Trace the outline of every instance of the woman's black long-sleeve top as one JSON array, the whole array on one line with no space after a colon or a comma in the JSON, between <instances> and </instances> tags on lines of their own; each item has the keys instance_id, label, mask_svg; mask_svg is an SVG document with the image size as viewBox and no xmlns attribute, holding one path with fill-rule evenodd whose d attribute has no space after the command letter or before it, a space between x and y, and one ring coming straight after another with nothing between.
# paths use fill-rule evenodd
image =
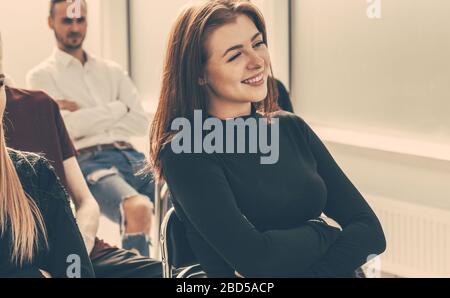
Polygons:
<instances>
[{"instance_id":1,"label":"woman's black long-sleeve top","mask_svg":"<svg viewBox=\"0 0 450 298\"><path fill-rule=\"evenodd\" d=\"M68 197L50 165L44 158L34 154L9 150L9 154L14 164L24 190L37 205L42 215L47 232L47 249L41 236L33 262L19 266L11 261L12 246L11 241L11 232L7 227L4 234L0 235L0 277L23 277L28 278L43 277L40 270L46 271L55 278L77 277L78 271L82 278L95 277L85 246L69 204Z\"/></svg>"},{"instance_id":2,"label":"woman's black long-sleeve top","mask_svg":"<svg viewBox=\"0 0 450 298\"><path fill-rule=\"evenodd\" d=\"M384 233L377 217L360 193L342 171L321 141L306 123L296 115L278 111L271 116L279 121L279 161L271 165L260 164L262 153L252 154L203 153L197 154L175 154L168 143L164 148L161 155L164 175L172 194L176 211L187 229L188 238L199 261L210 277L233 277L235 271L246 277L352 277L356 269L365 263L370 255L384 252L386 245ZM310 220L320 217L323 212L342 226L343 231ZM243 119L261 119L261 115L254 112Z\"/></svg>"}]
</instances>

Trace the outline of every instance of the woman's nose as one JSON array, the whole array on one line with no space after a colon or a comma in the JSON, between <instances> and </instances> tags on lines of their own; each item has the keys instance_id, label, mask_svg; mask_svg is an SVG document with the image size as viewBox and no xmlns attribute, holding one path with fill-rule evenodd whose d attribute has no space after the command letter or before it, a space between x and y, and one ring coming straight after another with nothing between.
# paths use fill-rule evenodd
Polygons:
<instances>
[{"instance_id":1,"label":"woman's nose","mask_svg":"<svg viewBox=\"0 0 450 298\"><path fill-rule=\"evenodd\" d=\"M265 63L263 58L255 51L251 51L249 54L249 60L247 66L248 69L251 70L263 68Z\"/></svg>"}]
</instances>

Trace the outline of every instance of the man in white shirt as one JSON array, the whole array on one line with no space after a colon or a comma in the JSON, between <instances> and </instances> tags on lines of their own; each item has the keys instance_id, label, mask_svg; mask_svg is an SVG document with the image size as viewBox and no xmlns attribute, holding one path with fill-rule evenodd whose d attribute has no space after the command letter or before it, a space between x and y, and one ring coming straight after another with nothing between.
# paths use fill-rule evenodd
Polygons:
<instances>
[{"instance_id":1,"label":"man in white shirt","mask_svg":"<svg viewBox=\"0 0 450 298\"><path fill-rule=\"evenodd\" d=\"M129 77L117 64L94 57L83 50L83 44L87 30L87 5L84 0L75 2L81 5L80 9L65 0L51 0L50 7L49 26L55 33L57 45L51 57L30 71L27 76L28 88L43 90L58 101L66 126L78 152L78 161L91 191L98 202L103 213L112 220L121 224L123 236L122 245L125 249L135 249L145 256L149 256L149 237L151 225L152 205L151 201L154 197L154 186L150 176L135 175L145 166L145 156L141 153L137 152L129 142L130 137L145 134L148 126L148 120L143 111L136 88Z\"/></svg>"}]
</instances>

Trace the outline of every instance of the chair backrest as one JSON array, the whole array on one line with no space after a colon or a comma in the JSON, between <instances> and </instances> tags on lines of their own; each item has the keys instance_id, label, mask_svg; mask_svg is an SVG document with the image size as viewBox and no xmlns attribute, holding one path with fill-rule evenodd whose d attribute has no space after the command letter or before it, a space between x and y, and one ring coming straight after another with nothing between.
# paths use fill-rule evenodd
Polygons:
<instances>
[{"instance_id":1,"label":"chair backrest","mask_svg":"<svg viewBox=\"0 0 450 298\"><path fill-rule=\"evenodd\" d=\"M164 219L161 229L161 242L163 265L167 267L165 271L189 266L199 263L198 262L187 238L186 230L183 224L176 214L175 209L171 208L167 213Z\"/></svg>"}]
</instances>

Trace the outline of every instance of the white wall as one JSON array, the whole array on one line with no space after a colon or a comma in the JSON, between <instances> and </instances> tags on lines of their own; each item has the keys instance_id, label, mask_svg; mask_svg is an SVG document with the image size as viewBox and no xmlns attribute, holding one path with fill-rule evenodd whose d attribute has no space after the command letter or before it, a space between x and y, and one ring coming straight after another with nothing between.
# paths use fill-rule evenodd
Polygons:
<instances>
[{"instance_id":1,"label":"white wall","mask_svg":"<svg viewBox=\"0 0 450 298\"><path fill-rule=\"evenodd\" d=\"M269 46L274 75L278 79L282 81L289 90L290 88L290 80L289 41L289 0L252 0L259 7L265 18L267 26Z\"/></svg>"},{"instance_id":2,"label":"white wall","mask_svg":"<svg viewBox=\"0 0 450 298\"><path fill-rule=\"evenodd\" d=\"M366 12L368 5L366 1L354 0L339 1L333 0L295 0L293 26L293 95L297 111L321 133L336 157L362 191L366 193L450 210L450 114L450 2L446 0L422 1L400 0L392 1L382 0L382 19L368 19ZM330 126L335 132L329 133Z\"/></svg>"},{"instance_id":3,"label":"white wall","mask_svg":"<svg viewBox=\"0 0 450 298\"><path fill-rule=\"evenodd\" d=\"M450 77L450 1L444 0L422 1L400 0L392 1L382 0L382 18L378 20L370 20L366 15L367 1L355 0L337 1L333 0L296 0L294 46L298 105L305 115L324 124L348 127L360 126L362 130L369 130L383 133L387 131L425 140L450 143L450 121L449 113Z\"/></svg>"},{"instance_id":4,"label":"white wall","mask_svg":"<svg viewBox=\"0 0 450 298\"><path fill-rule=\"evenodd\" d=\"M50 55L55 43L53 33L47 26L48 6L49 0L0 0L0 30L3 38L5 62L5 72L13 78L17 87L25 87L25 76L27 71L39 63ZM125 0L88 0L89 31L85 45L86 49L93 54L114 60L127 67L126 41L125 10L120 10L120 6L124 7Z\"/></svg>"},{"instance_id":5,"label":"white wall","mask_svg":"<svg viewBox=\"0 0 450 298\"><path fill-rule=\"evenodd\" d=\"M293 0L292 44L293 62L292 93L297 112L310 123L329 148L335 158L357 187L373 205L383 211L380 216L388 241L387 251L382 257L383 269L402 276L442 276L430 260L437 256L443 268L448 272L448 229L439 229L439 225L428 225L420 215L428 210L450 210L450 58L450 1L446 0L381 0L381 19L370 19L367 15L368 3L364 0ZM435 222L445 222L448 213L433 211L433 216L441 213ZM406 206L417 206L414 214L405 212ZM444 256L435 251L443 251Z\"/></svg>"},{"instance_id":6,"label":"white wall","mask_svg":"<svg viewBox=\"0 0 450 298\"><path fill-rule=\"evenodd\" d=\"M129 69L128 53L128 40L127 7L127 0L90 0L98 2L100 6L97 13L100 23L98 26L100 30L101 56L106 59L114 61L120 64L123 68L127 70Z\"/></svg>"},{"instance_id":7,"label":"white wall","mask_svg":"<svg viewBox=\"0 0 450 298\"><path fill-rule=\"evenodd\" d=\"M156 109L161 80L164 55L168 36L171 26L175 19L179 10L188 0L153 1L145 0L131 0L131 34L132 72L133 78L144 99L147 109L152 110Z\"/></svg>"}]
</instances>

